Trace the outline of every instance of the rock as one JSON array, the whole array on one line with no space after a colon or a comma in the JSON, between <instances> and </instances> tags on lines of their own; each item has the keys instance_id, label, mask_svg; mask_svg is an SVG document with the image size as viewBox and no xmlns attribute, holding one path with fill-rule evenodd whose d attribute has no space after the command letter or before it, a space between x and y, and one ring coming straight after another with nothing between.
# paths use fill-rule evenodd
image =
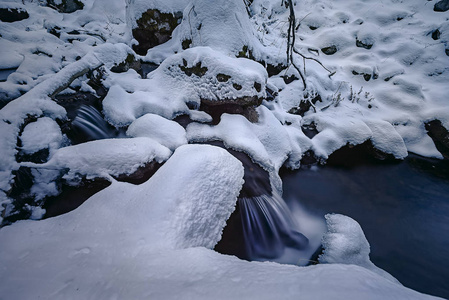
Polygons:
<instances>
[{"instance_id":1,"label":"rock","mask_svg":"<svg viewBox=\"0 0 449 300\"><path fill-rule=\"evenodd\" d=\"M179 92L183 95L189 95L187 105L192 110L200 109L212 116L213 122L217 123L223 113L242 114L252 122L256 122L258 117L254 107L260 105L267 95L266 90L267 72L261 64L246 58L236 58L225 55L208 47L193 47L164 61L158 69L174 87L183 86ZM181 80L182 85L178 84Z\"/></svg>"},{"instance_id":2,"label":"rock","mask_svg":"<svg viewBox=\"0 0 449 300\"><path fill-rule=\"evenodd\" d=\"M300 101L299 106L291 108L288 112L289 113L302 116L312 107L312 103L314 105L318 102L322 102L321 96L319 95L312 95L312 97L306 97Z\"/></svg>"},{"instance_id":3,"label":"rock","mask_svg":"<svg viewBox=\"0 0 449 300\"><path fill-rule=\"evenodd\" d=\"M434 5L434 11L439 12L444 12L449 10L449 0L442 0L438 2Z\"/></svg>"},{"instance_id":4,"label":"rock","mask_svg":"<svg viewBox=\"0 0 449 300\"><path fill-rule=\"evenodd\" d=\"M136 21L137 27L132 30L133 37L140 43L132 48L140 55L146 55L148 50L169 40L173 31L182 20L182 12L177 12L173 14L169 13L162 13L156 9L149 9ZM191 42L185 41L185 44L183 41L183 47L188 48Z\"/></svg>"},{"instance_id":5,"label":"rock","mask_svg":"<svg viewBox=\"0 0 449 300\"><path fill-rule=\"evenodd\" d=\"M57 10L58 12L63 13L72 13L78 10L84 9L84 5L81 1L77 0L65 0L59 1L51 0L47 0L47 6L48 6ZM58 5L57 2L61 2Z\"/></svg>"},{"instance_id":6,"label":"rock","mask_svg":"<svg viewBox=\"0 0 449 300\"><path fill-rule=\"evenodd\" d=\"M0 8L0 21L5 22L9 22L9 23L23 20L29 18L29 14L28 13L25 9L21 8Z\"/></svg>"},{"instance_id":7,"label":"rock","mask_svg":"<svg viewBox=\"0 0 449 300\"><path fill-rule=\"evenodd\" d=\"M352 72L353 75L362 75L365 80L365 81L369 81L371 79L372 75L373 74L364 73L360 73L354 70ZM372 79L378 79L376 78L378 77L374 78Z\"/></svg>"},{"instance_id":8,"label":"rock","mask_svg":"<svg viewBox=\"0 0 449 300\"><path fill-rule=\"evenodd\" d=\"M356 46L359 47L364 48L368 50L371 49L373 45L372 44L364 43L361 41L357 39L356 40Z\"/></svg>"},{"instance_id":9,"label":"rock","mask_svg":"<svg viewBox=\"0 0 449 300\"><path fill-rule=\"evenodd\" d=\"M442 124L440 120L433 120L426 123L425 122L425 127L428 132L428 134L432 139L433 140L438 151L442 154L445 159L449 159L449 131Z\"/></svg>"},{"instance_id":10,"label":"rock","mask_svg":"<svg viewBox=\"0 0 449 300\"><path fill-rule=\"evenodd\" d=\"M334 45L331 46L322 48L321 50L324 54L328 55L332 55L336 53L338 49L336 49L338 48Z\"/></svg>"},{"instance_id":11,"label":"rock","mask_svg":"<svg viewBox=\"0 0 449 300\"><path fill-rule=\"evenodd\" d=\"M433 40L437 40L440 39L441 33L438 28L437 30L436 28L436 30L432 32L432 38Z\"/></svg>"},{"instance_id":12,"label":"rock","mask_svg":"<svg viewBox=\"0 0 449 300\"><path fill-rule=\"evenodd\" d=\"M111 71L117 73L122 73L126 72L130 69L133 69L138 72L141 70L141 61L136 59L134 55L130 54L129 54L126 59L126 60L119 64L111 68Z\"/></svg>"}]
</instances>

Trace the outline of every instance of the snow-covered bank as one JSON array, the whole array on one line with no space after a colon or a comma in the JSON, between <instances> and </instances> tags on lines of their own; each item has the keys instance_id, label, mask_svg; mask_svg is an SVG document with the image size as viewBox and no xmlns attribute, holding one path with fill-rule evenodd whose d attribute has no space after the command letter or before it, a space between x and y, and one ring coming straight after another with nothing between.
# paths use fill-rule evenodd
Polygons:
<instances>
[{"instance_id":1,"label":"snow-covered bank","mask_svg":"<svg viewBox=\"0 0 449 300\"><path fill-rule=\"evenodd\" d=\"M41 298L52 299L108 299L112 298L199 299L227 299L231 298L248 299L272 299L278 297L285 299L320 299L324 298L341 299L434 299L433 297L420 294L390 281L363 267L337 264L300 267L271 263L247 262L209 250L219 239L226 220L234 207L235 201L242 184L243 170L240 163L223 149L211 146L194 145L180 147L166 164L147 182L139 186L115 182L109 187L92 197L79 208L67 214L41 221L21 221L0 230L0 255L1 269L0 294L17 299Z\"/></svg>"}]
</instances>

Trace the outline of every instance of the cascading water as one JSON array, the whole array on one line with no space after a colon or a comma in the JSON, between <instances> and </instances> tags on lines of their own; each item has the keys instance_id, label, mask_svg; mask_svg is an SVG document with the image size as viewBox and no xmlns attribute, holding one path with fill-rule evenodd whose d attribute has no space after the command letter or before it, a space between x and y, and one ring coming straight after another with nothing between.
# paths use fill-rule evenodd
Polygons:
<instances>
[{"instance_id":1,"label":"cascading water","mask_svg":"<svg viewBox=\"0 0 449 300\"><path fill-rule=\"evenodd\" d=\"M310 241L301 233L296 231L298 227L289 209L282 198L276 194L272 196L266 195L257 196L250 198L241 198L239 199L245 244L249 257L254 259L263 258L271 259L279 257L284 253L285 247L291 247L299 250L307 247Z\"/></svg>"},{"instance_id":2,"label":"cascading water","mask_svg":"<svg viewBox=\"0 0 449 300\"><path fill-rule=\"evenodd\" d=\"M236 205L236 209L229 219L223 232L222 239L216 246L215 250L221 253L235 255L243 259L252 260L270 260L285 263L307 265L311 257L319 248L324 225L322 221L317 222L306 212L298 207L293 210L289 208L282 197L272 190L268 172L252 161L250 157L241 152L226 149L241 161L244 167L244 184ZM214 145L225 147L220 143L214 142ZM310 222L315 222L312 226Z\"/></svg>"},{"instance_id":3,"label":"cascading water","mask_svg":"<svg viewBox=\"0 0 449 300\"><path fill-rule=\"evenodd\" d=\"M124 136L124 133L117 130L111 126L106 122L101 114L94 106L88 105L81 105L79 109L77 110L77 114L72 123L72 130L70 138L75 145L82 142L103 139L110 138L114 138Z\"/></svg>"}]
</instances>

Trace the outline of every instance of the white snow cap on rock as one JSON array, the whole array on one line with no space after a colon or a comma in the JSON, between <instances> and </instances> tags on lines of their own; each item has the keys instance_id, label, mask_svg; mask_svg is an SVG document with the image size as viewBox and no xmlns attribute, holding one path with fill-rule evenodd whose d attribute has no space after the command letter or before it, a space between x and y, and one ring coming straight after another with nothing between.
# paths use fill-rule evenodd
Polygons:
<instances>
[{"instance_id":1,"label":"white snow cap on rock","mask_svg":"<svg viewBox=\"0 0 449 300\"><path fill-rule=\"evenodd\" d=\"M40 168L60 170L68 168L69 172L68 176L71 177L77 174L85 175L89 177L99 176L108 178L110 175L117 176L121 174L132 174L140 167L154 160L158 162L162 162L168 159L171 155L171 151L154 140L146 137L140 137L129 139L105 139L88 142L72 146L65 147L57 150L51 158L45 164L23 163L21 164L38 169Z\"/></svg>"},{"instance_id":2,"label":"white snow cap on rock","mask_svg":"<svg viewBox=\"0 0 449 300\"><path fill-rule=\"evenodd\" d=\"M340 264L351 264L360 266L368 269L395 283L399 283L395 278L385 271L379 268L372 263L369 258L370 246L361 227L356 221L349 217L338 214L328 214L325 216L328 230L323 238L322 243L324 249L323 253L319 257L319 263Z\"/></svg>"},{"instance_id":3,"label":"white snow cap on rock","mask_svg":"<svg viewBox=\"0 0 449 300\"><path fill-rule=\"evenodd\" d=\"M180 146L184 144L187 144L186 133L185 129L180 125L174 121L168 120L158 115L154 114L146 114L135 121L130 125L126 133L129 137L148 137L153 139L173 151Z\"/></svg>"}]
</instances>

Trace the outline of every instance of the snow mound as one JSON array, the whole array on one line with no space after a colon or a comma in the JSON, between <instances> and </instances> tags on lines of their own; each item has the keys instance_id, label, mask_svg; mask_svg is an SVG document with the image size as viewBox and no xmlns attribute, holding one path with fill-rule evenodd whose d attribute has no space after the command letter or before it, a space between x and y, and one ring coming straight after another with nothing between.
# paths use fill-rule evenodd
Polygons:
<instances>
[{"instance_id":1,"label":"snow mound","mask_svg":"<svg viewBox=\"0 0 449 300\"><path fill-rule=\"evenodd\" d=\"M42 149L50 148L50 154L55 150L60 147L63 141L63 136L58 124L52 119L48 117L43 117L34 122L30 123L26 125L20 137L22 144L22 151L27 154L32 154Z\"/></svg>"},{"instance_id":2,"label":"snow mound","mask_svg":"<svg viewBox=\"0 0 449 300\"><path fill-rule=\"evenodd\" d=\"M173 32L173 38L165 44L153 48L148 51L145 59L156 62L161 62L171 54L178 52L184 49L205 46L211 47L230 56L254 57L258 61L276 60L283 61L276 55L272 55L272 52L277 52L279 49L272 48L268 45L263 46L258 37L258 34L250 20L245 5L243 1L235 0L216 2L212 2L205 0L194 0L184 9L182 22Z\"/></svg>"},{"instance_id":3,"label":"snow mound","mask_svg":"<svg viewBox=\"0 0 449 300\"><path fill-rule=\"evenodd\" d=\"M366 268L395 283L399 283L396 279L385 271L375 266L369 259L370 246L359 224L354 220L346 216L338 214L328 214L325 216L328 230L323 238L322 243L324 249L323 253L319 257L320 263L339 264L348 264L357 265Z\"/></svg>"},{"instance_id":4,"label":"snow mound","mask_svg":"<svg viewBox=\"0 0 449 300\"><path fill-rule=\"evenodd\" d=\"M114 126L125 126L147 113L157 114L165 118L170 119L182 114L191 115L204 118L189 110L197 110L203 100L212 105L229 102L244 105L250 105L259 104L266 95L265 87L267 79L266 69L258 63L244 58L234 58L225 55L208 47L197 47L169 57L145 80L130 77L122 78L116 78L108 83L111 87L103 103L103 108L106 119Z\"/></svg>"},{"instance_id":5,"label":"snow mound","mask_svg":"<svg viewBox=\"0 0 449 300\"><path fill-rule=\"evenodd\" d=\"M183 92L193 98L191 101L199 104L199 100L221 101L249 97L260 99L266 97L265 86L268 77L265 69L261 64L245 58L234 58L223 54L208 47L196 47L184 51L165 60L157 70L151 74L150 78L154 78L158 76L170 81L171 85L178 90Z\"/></svg>"},{"instance_id":6,"label":"snow mound","mask_svg":"<svg viewBox=\"0 0 449 300\"><path fill-rule=\"evenodd\" d=\"M126 133L129 137L146 137L151 138L173 151L177 148L184 144L187 144L186 133L185 129L180 125L173 121L168 120L158 115L152 114L146 114L135 121L130 125Z\"/></svg>"},{"instance_id":7,"label":"snow mound","mask_svg":"<svg viewBox=\"0 0 449 300\"><path fill-rule=\"evenodd\" d=\"M72 146L65 147L57 150L51 158L45 164L22 163L22 165L34 168L52 169L56 170L69 169L68 178L72 178L77 174L85 175L89 178L96 177L104 177L117 176L121 174L132 174L140 167L154 160L160 163L168 159L171 155L171 151L154 140L149 138L141 137L140 138L124 139L108 139L98 140Z\"/></svg>"}]
</instances>

